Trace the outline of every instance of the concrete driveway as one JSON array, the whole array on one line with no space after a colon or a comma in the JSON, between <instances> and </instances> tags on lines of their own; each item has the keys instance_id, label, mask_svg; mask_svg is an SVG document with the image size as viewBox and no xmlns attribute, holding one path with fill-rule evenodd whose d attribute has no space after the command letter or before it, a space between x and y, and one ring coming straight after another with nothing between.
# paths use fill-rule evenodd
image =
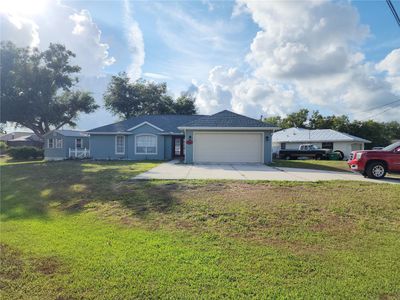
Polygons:
<instances>
[{"instance_id":1,"label":"concrete driveway","mask_svg":"<svg viewBox=\"0 0 400 300\"><path fill-rule=\"evenodd\" d=\"M180 163L176 161L171 161L160 164L156 167L138 175L133 179L140 179L144 180L149 179L218 179L241 180L272 180L295 181L309 181L332 180L351 180L387 183L400 183L400 180L394 179L377 180L367 179L360 175L351 173L304 169L288 168L275 168L260 164L200 164L188 165Z\"/></svg>"}]
</instances>

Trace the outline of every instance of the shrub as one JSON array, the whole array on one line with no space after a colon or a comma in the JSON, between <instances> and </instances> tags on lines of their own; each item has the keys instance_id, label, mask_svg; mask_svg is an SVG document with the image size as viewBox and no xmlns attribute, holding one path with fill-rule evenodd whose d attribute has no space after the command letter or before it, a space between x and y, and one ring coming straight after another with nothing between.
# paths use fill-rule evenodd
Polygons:
<instances>
[{"instance_id":1,"label":"shrub","mask_svg":"<svg viewBox=\"0 0 400 300\"><path fill-rule=\"evenodd\" d=\"M27 159L35 159L39 157L43 157L44 155L44 151L35 147L29 147L25 146L23 147L12 147L7 151L10 156L14 159L22 159L20 160Z\"/></svg>"},{"instance_id":2,"label":"shrub","mask_svg":"<svg viewBox=\"0 0 400 300\"><path fill-rule=\"evenodd\" d=\"M6 143L4 141L0 141L0 154L1 154L5 153L8 147Z\"/></svg>"}]
</instances>

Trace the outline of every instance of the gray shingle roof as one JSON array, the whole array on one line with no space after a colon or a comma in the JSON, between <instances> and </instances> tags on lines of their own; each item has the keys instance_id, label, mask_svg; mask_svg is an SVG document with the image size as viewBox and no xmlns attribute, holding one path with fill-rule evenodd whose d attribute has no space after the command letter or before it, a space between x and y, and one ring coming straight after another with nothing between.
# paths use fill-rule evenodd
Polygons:
<instances>
[{"instance_id":1,"label":"gray shingle roof","mask_svg":"<svg viewBox=\"0 0 400 300\"><path fill-rule=\"evenodd\" d=\"M144 115L135 117L122 121L116 123L103 126L86 131L90 133L111 132L125 132L129 129L138 125L144 122L147 122L162 129L163 131L177 133L181 131L177 127L181 125L195 120L204 117L204 115Z\"/></svg>"},{"instance_id":2,"label":"gray shingle roof","mask_svg":"<svg viewBox=\"0 0 400 300\"><path fill-rule=\"evenodd\" d=\"M87 133L83 131L71 130L55 130L51 131L44 135L47 135L53 132L56 132L64 136L71 137L87 137L88 135Z\"/></svg>"},{"instance_id":3,"label":"gray shingle roof","mask_svg":"<svg viewBox=\"0 0 400 300\"><path fill-rule=\"evenodd\" d=\"M185 124L181 126L182 128L201 127L246 127L255 128L253 127L262 128L270 128L275 126L266 123L261 121L238 114L232 112L227 110L225 110L210 116L206 116Z\"/></svg>"},{"instance_id":4,"label":"gray shingle roof","mask_svg":"<svg viewBox=\"0 0 400 300\"><path fill-rule=\"evenodd\" d=\"M294 128L290 128L276 132L273 135L272 141L275 142L329 142L340 141L359 142L370 143L370 141L365 139L360 138L349 134L340 132L330 129L323 129L311 130L300 128L296 128L292 127Z\"/></svg>"}]
</instances>

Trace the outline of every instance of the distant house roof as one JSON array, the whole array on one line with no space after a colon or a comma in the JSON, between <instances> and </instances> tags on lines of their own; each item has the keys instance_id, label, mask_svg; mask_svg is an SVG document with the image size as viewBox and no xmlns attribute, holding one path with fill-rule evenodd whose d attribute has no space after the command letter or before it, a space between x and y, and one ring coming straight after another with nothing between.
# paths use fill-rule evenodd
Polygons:
<instances>
[{"instance_id":1,"label":"distant house roof","mask_svg":"<svg viewBox=\"0 0 400 300\"><path fill-rule=\"evenodd\" d=\"M46 136L54 132L56 132L64 136L71 137L87 137L88 135L87 133L83 131L71 130L53 130L43 135Z\"/></svg>"},{"instance_id":2,"label":"distant house roof","mask_svg":"<svg viewBox=\"0 0 400 300\"><path fill-rule=\"evenodd\" d=\"M16 142L21 141L19 142L28 141L41 141L41 138L37 136L38 135L32 133L28 133L28 135L20 136L16 138L9 140L11 142Z\"/></svg>"},{"instance_id":3,"label":"distant house roof","mask_svg":"<svg viewBox=\"0 0 400 300\"><path fill-rule=\"evenodd\" d=\"M362 138L358 137L345 133L340 132L330 129L321 129L311 130L300 128L293 128L295 127L282 130L274 133L272 139L273 142L340 142L359 142L370 143L370 141Z\"/></svg>"},{"instance_id":4,"label":"distant house roof","mask_svg":"<svg viewBox=\"0 0 400 300\"><path fill-rule=\"evenodd\" d=\"M144 123L149 123L154 126L160 129L166 133L176 133L180 132L178 126L195 120L204 117L204 115L142 115L144 116L139 116L115 123L92 129L87 131L89 133L96 133L119 132L127 132L128 130L133 128Z\"/></svg>"},{"instance_id":5,"label":"distant house roof","mask_svg":"<svg viewBox=\"0 0 400 300\"><path fill-rule=\"evenodd\" d=\"M199 118L191 122L182 125L178 128L184 129L197 128L261 128L271 128L278 129L277 127L258 120L228 111L227 109L216 114Z\"/></svg>"},{"instance_id":6,"label":"distant house roof","mask_svg":"<svg viewBox=\"0 0 400 300\"><path fill-rule=\"evenodd\" d=\"M30 132L11 132L13 133L4 134L0 136L0 141L7 141L12 140L17 138L30 136L34 133Z\"/></svg>"}]
</instances>

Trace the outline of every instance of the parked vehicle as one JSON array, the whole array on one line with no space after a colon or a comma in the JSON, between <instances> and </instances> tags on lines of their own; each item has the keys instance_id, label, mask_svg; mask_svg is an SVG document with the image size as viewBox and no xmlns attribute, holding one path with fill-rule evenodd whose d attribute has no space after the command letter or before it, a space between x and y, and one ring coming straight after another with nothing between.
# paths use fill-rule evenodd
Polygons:
<instances>
[{"instance_id":1,"label":"parked vehicle","mask_svg":"<svg viewBox=\"0 0 400 300\"><path fill-rule=\"evenodd\" d=\"M332 153L332 150L328 149L321 149L316 146L312 144L303 144L299 146L299 149L295 150L283 149L279 151L279 158L288 160L292 159L296 159L300 157L305 157L312 158L318 160L324 159L328 159L330 154Z\"/></svg>"},{"instance_id":2,"label":"parked vehicle","mask_svg":"<svg viewBox=\"0 0 400 300\"><path fill-rule=\"evenodd\" d=\"M377 179L383 178L387 172L392 173L400 173L400 142L396 142L380 150L370 150L354 151L352 152L348 161L349 168L354 171L358 172L362 174L366 177Z\"/></svg>"}]
</instances>

